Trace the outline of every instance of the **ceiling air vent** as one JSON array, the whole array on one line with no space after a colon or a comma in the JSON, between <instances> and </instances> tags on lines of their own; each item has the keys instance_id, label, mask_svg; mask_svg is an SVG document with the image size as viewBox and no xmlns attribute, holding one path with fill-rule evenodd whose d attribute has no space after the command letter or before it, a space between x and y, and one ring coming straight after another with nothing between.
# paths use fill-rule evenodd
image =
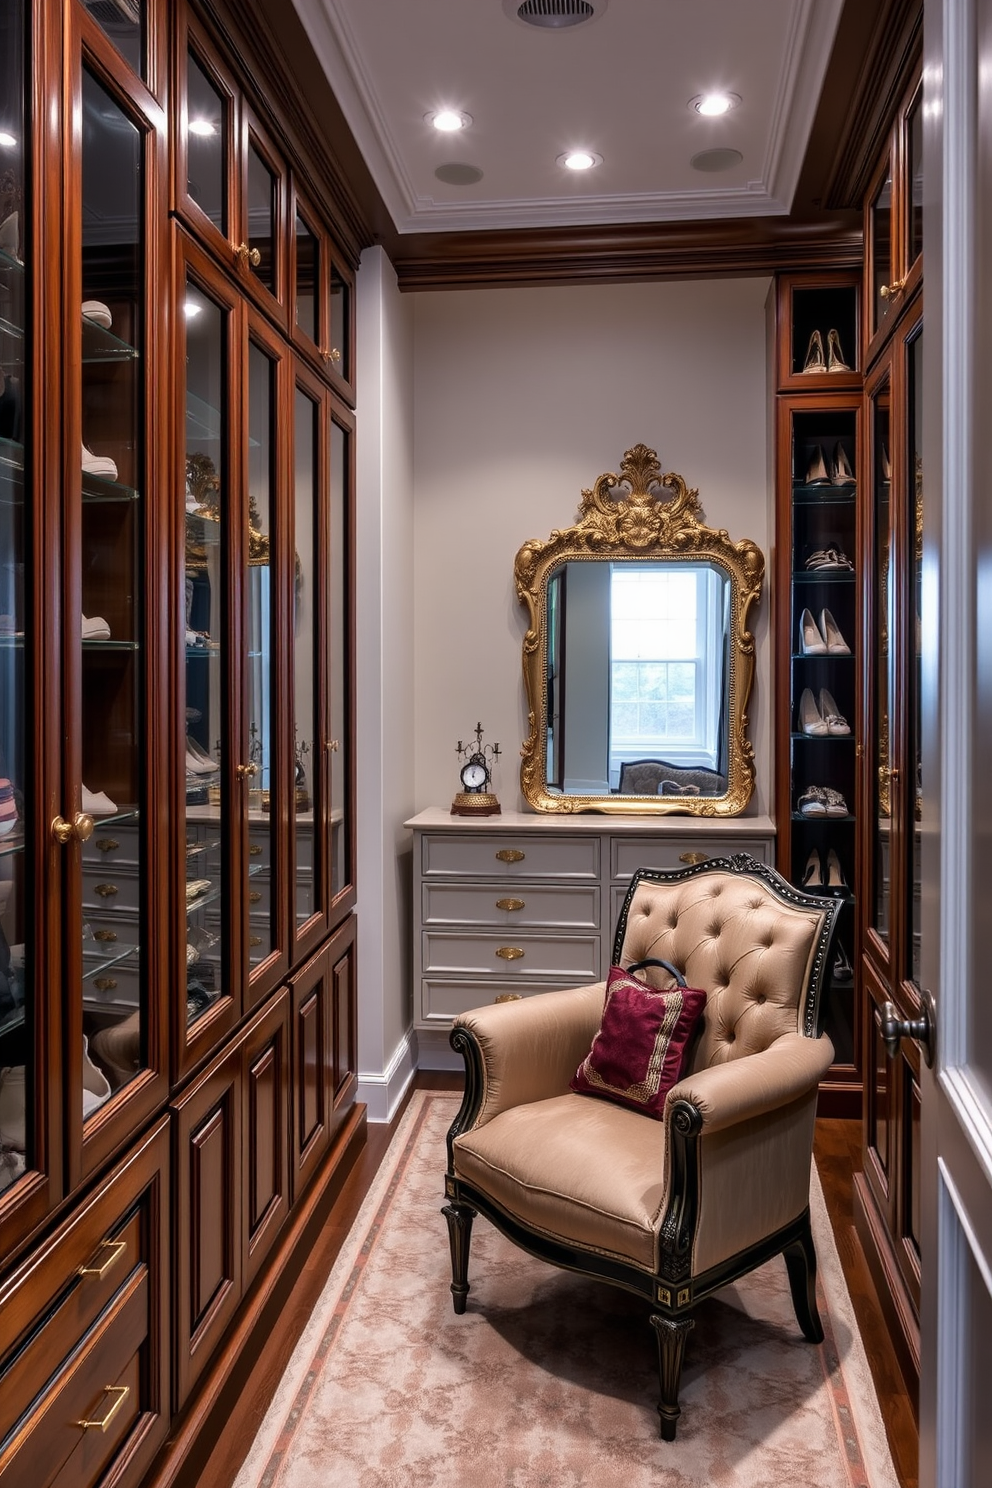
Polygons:
<instances>
[{"instance_id":1,"label":"ceiling air vent","mask_svg":"<svg viewBox=\"0 0 992 1488\"><path fill-rule=\"evenodd\" d=\"M577 25L593 19L605 9L605 0L521 0L504 0L504 9L509 15L530 26L545 29L560 29Z\"/></svg>"}]
</instances>

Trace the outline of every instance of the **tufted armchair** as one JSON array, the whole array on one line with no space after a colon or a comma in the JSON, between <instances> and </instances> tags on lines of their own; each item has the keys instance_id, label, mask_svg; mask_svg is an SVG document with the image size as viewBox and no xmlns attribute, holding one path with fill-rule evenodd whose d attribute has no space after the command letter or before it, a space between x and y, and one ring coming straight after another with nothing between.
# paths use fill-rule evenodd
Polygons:
<instances>
[{"instance_id":1,"label":"tufted armchair","mask_svg":"<svg viewBox=\"0 0 992 1488\"><path fill-rule=\"evenodd\" d=\"M623 967L651 958L667 959L708 996L687 1071L667 1095L663 1122L602 1099L574 1093L568 1083L589 1050L602 1018L605 982L473 1010L457 1018L450 1040L466 1062L465 1098L448 1135L447 1205L454 1311L465 1312L471 1224L479 1211L517 1244L542 1259L641 1294L649 1301L659 1352L661 1437L674 1440L684 1347L697 1301L783 1252L797 1318L806 1339L819 1343L823 1334L815 1303L815 1256L809 1218L809 1175L818 1084L834 1053L820 1026L820 995L840 902L801 893L766 866L743 854L675 872L640 870L632 881L617 924L613 960ZM650 970L653 985L664 986L668 973Z\"/></svg>"}]
</instances>

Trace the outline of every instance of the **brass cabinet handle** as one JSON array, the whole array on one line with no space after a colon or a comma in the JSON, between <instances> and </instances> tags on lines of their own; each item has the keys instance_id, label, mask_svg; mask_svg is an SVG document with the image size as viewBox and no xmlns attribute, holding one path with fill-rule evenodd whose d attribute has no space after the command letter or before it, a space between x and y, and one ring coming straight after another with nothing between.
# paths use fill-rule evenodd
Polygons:
<instances>
[{"instance_id":1,"label":"brass cabinet handle","mask_svg":"<svg viewBox=\"0 0 992 1488\"><path fill-rule=\"evenodd\" d=\"M261 251L257 248L249 248L248 243L242 242L233 250L240 267L244 268L250 265L256 268L261 264Z\"/></svg>"},{"instance_id":2,"label":"brass cabinet handle","mask_svg":"<svg viewBox=\"0 0 992 1488\"><path fill-rule=\"evenodd\" d=\"M258 772L258 766L256 762L240 763L236 766L236 772L240 779L253 778Z\"/></svg>"},{"instance_id":3,"label":"brass cabinet handle","mask_svg":"<svg viewBox=\"0 0 992 1488\"><path fill-rule=\"evenodd\" d=\"M519 947L509 946L498 947L495 953L497 957L507 961L512 961L523 958L525 953L523 949Z\"/></svg>"},{"instance_id":4,"label":"brass cabinet handle","mask_svg":"<svg viewBox=\"0 0 992 1488\"><path fill-rule=\"evenodd\" d=\"M256 903L260 901L262 897L261 892L256 890L249 892L248 898L250 903Z\"/></svg>"},{"instance_id":5,"label":"brass cabinet handle","mask_svg":"<svg viewBox=\"0 0 992 1488\"><path fill-rule=\"evenodd\" d=\"M83 812L77 812L70 822L60 816L54 819L51 826L52 834L55 840L62 845L67 845L70 841L87 842L92 835L94 828L94 820L92 816Z\"/></svg>"},{"instance_id":6,"label":"brass cabinet handle","mask_svg":"<svg viewBox=\"0 0 992 1488\"><path fill-rule=\"evenodd\" d=\"M121 844L113 838L101 838L96 841L95 845L97 849L104 853L117 850Z\"/></svg>"},{"instance_id":7,"label":"brass cabinet handle","mask_svg":"<svg viewBox=\"0 0 992 1488\"><path fill-rule=\"evenodd\" d=\"M679 861L688 865L696 865L708 861L708 854L701 852L696 851L683 853L679 855Z\"/></svg>"},{"instance_id":8,"label":"brass cabinet handle","mask_svg":"<svg viewBox=\"0 0 992 1488\"><path fill-rule=\"evenodd\" d=\"M262 944L262 937L255 935L251 935L249 938L249 945L253 947L258 946Z\"/></svg>"},{"instance_id":9,"label":"brass cabinet handle","mask_svg":"<svg viewBox=\"0 0 992 1488\"><path fill-rule=\"evenodd\" d=\"M94 939L101 942L108 943L116 942L118 938L117 933L111 930L105 929L101 929L94 932Z\"/></svg>"},{"instance_id":10,"label":"brass cabinet handle","mask_svg":"<svg viewBox=\"0 0 992 1488\"><path fill-rule=\"evenodd\" d=\"M905 277L892 281L891 284L881 286L879 291L882 298L887 299L897 294L904 288L906 281Z\"/></svg>"},{"instance_id":11,"label":"brass cabinet handle","mask_svg":"<svg viewBox=\"0 0 992 1488\"><path fill-rule=\"evenodd\" d=\"M337 739L333 739L328 741L327 747L330 753L337 753L340 748L340 741Z\"/></svg>"},{"instance_id":12,"label":"brass cabinet handle","mask_svg":"<svg viewBox=\"0 0 992 1488\"><path fill-rule=\"evenodd\" d=\"M258 843L253 843L249 845L249 856L260 856L264 850L262 845Z\"/></svg>"},{"instance_id":13,"label":"brass cabinet handle","mask_svg":"<svg viewBox=\"0 0 992 1488\"><path fill-rule=\"evenodd\" d=\"M522 994L516 992L500 993L494 999L494 1003L498 1004L511 1002L515 1000L522 1000Z\"/></svg>"},{"instance_id":14,"label":"brass cabinet handle","mask_svg":"<svg viewBox=\"0 0 992 1488\"><path fill-rule=\"evenodd\" d=\"M525 860L525 853L521 850L509 848L498 850L495 855L498 861L509 863L515 863Z\"/></svg>"},{"instance_id":15,"label":"brass cabinet handle","mask_svg":"<svg viewBox=\"0 0 992 1488\"><path fill-rule=\"evenodd\" d=\"M115 978L103 977L95 980L94 985L98 991L108 991L116 989L118 984Z\"/></svg>"},{"instance_id":16,"label":"brass cabinet handle","mask_svg":"<svg viewBox=\"0 0 992 1488\"><path fill-rule=\"evenodd\" d=\"M119 892L118 886L108 883L104 883L95 886L94 892L104 898L115 897Z\"/></svg>"},{"instance_id":17,"label":"brass cabinet handle","mask_svg":"<svg viewBox=\"0 0 992 1488\"><path fill-rule=\"evenodd\" d=\"M515 898L501 898L496 901L496 908L505 911L516 911L525 908L525 901Z\"/></svg>"},{"instance_id":18,"label":"brass cabinet handle","mask_svg":"<svg viewBox=\"0 0 992 1488\"><path fill-rule=\"evenodd\" d=\"M105 1261L100 1265L92 1263L79 1268L79 1276L93 1275L102 1278L116 1263L127 1250L127 1242L122 1240L115 1241L105 1240L101 1242L100 1249L109 1252Z\"/></svg>"},{"instance_id":19,"label":"brass cabinet handle","mask_svg":"<svg viewBox=\"0 0 992 1488\"><path fill-rule=\"evenodd\" d=\"M79 1420L76 1424L83 1429L97 1429L104 1433L121 1408L130 1393L130 1386L104 1386L104 1394L116 1397L105 1416L100 1419L87 1419Z\"/></svg>"},{"instance_id":20,"label":"brass cabinet handle","mask_svg":"<svg viewBox=\"0 0 992 1488\"><path fill-rule=\"evenodd\" d=\"M321 353L322 357L325 362L329 361L336 364L341 362L342 354L339 348L332 347L328 350L323 350Z\"/></svg>"}]
</instances>

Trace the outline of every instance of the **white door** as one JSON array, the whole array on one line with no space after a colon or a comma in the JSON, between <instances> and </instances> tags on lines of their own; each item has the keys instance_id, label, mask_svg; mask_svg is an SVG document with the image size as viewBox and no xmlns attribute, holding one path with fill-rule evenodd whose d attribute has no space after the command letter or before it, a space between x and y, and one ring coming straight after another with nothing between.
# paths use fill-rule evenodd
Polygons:
<instances>
[{"instance_id":1,"label":"white door","mask_svg":"<svg viewBox=\"0 0 992 1488\"><path fill-rule=\"evenodd\" d=\"M923 587L923 984L932 988L937 1004L937 1059L933 1069L923 1071L922 1369L920 1407L921 1488L989 1488L992 1483L992 0L926 0L924 73L926 344L924 452L925 529Z\"/></svg>"}]
</instances>

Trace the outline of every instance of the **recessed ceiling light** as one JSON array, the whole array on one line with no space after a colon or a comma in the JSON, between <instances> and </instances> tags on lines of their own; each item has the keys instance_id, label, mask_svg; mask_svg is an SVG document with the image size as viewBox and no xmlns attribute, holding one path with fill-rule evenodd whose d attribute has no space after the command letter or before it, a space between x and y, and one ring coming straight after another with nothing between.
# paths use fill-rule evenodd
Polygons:
<instances>
[{"instance_id":1,"label":"recessed ceiling light","mask_svg":"<svg viewBox=\"0 0 992 1488\"><path fill-rule=\"evenodd\" d=\"M442 132L456 132L470 126L472 122L471 116L463 112L450 109L442 109L425 115L426 120L432 124L434 128Z\"/></svg>"},{"instance_id":2,"label":"recessed ceiling light","mask_svg":"<svg viewBox=\"0 0 992 1488\"><path fill-rule=\"evenodd\" d=\"M709 117L717 117L725 114L737 106L742 101L738 95L724 91L714 91L698 95L689 101L689 106L702 115Z\"/></svg>"},{"instance_id":3,"label":"recessed ceiling light","mask_svg":"<svg viewBox=\"0 0 992 1488\"><path fill-rule=\"evenodd\" d=\"M188 132L201 137L208 137L212 136L217 132L216 127L210 120L204 119L194 119L189 121Z\"/></svg>"},{"instance_id":4,"label":"recessed ceiling light","mask_svg":"<svg viewBox=\"0 0 992 1488\"><path fill-rule=\"evenodd\" d=\"M691 157L690 164L696 171L709 172L718 172L728 170L740 164L744 157L738 150L727 148L717 148L701 152Z\"/></svg>"},{"instance_id":5,"label":"recessed ceiling light","mask_svg":"<svg viewBox=\"0 0 992 1488\"><path fill-rule=\"evenodd\" d=\"M0 131L0 146L11 148L17 145L17 140L15 136L6 131Z\"/></svg>"},{"instance_id":6,"label":"recessed ceiling light","mask_svg":"<svg viewBox=\"0 0 992 1488\"><path fill-rule=\"evenodd\" d=\"M567 169L573 171L584 171L592 168L602 163L602 157L589 151L583 150L572 150L557 157L557 163Z\"/></svg>"}]
</instances>

